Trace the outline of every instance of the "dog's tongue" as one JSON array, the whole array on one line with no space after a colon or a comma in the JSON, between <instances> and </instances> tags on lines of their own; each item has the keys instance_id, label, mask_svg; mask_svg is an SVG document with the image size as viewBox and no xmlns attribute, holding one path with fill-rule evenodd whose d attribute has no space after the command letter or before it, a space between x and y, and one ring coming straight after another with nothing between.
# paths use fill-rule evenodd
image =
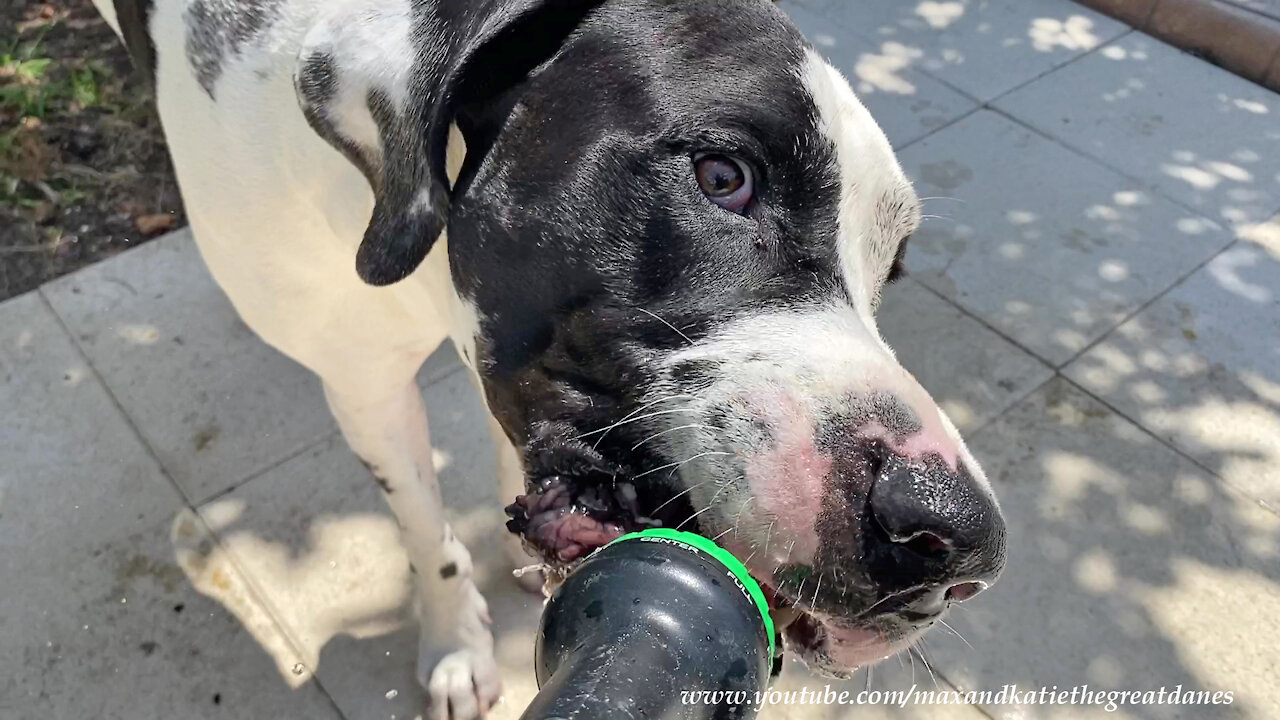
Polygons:
<instances>
[{"instance_id":1,"label":"dog's tongue","mask_svg":"<svg viewBox=\"0 0 1280 720\"><path fill-rule=\"evenodd\" d=\"M624 484L611 494L606 494L599 487L580 488L571 480L558 476L541 481L535 491L518 497L505 511L511 518L507 524L508 530L521 535L529 550L551 563L570 563L623 535L633 523L635 495L630 486Z\"/></svg>"}]
</instances>

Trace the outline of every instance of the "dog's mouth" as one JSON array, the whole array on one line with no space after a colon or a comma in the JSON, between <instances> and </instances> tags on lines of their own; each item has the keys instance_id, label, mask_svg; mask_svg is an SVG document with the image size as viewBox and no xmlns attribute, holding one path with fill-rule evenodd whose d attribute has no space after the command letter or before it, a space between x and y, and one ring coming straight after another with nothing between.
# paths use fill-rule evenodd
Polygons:
<instances>
[{"instance_id":1,"label":"dog's mouth","mask_svg":"<svg viewBox=\"0 0 1280 720\"><path fill-rule=\"evenodd\" d=\"M636 488L629 482L589 483L566 476L552 476L541 480L507 507L508 530L520 536L530 554L539 559L546 583L545 591L549 594L591 553L627 533L665 525L663 519L645 515ZM803 603L778 590L770 581L771 573L748 566L763 590L778 633L785 638L785 645L814 669L834 677L846 677L853 671L847 663L850 655L861 660L855 666L875 662L895 651L895 642L871 624L846 625L835 619L821 617L799 606Z\"/></svg>"},{"instance_id":2,"label":"dog's mouth","mask_svg":"<svg viewBox=\"0 0 1280 720\"><path fill-rule=\"evenodd\" d=\"M527 492L506 507L508 530L521 537L527 552L540 561L550 589L590 553L627 533L671 524L677 507L671 502L656 507L651 503L666 491L650 483L638 489L628 468L609 459L593 445L586 444L571 425L558 423L539 423L532 428L525 456Z\"/></svg>"},{"instance_id":3,"label":"dog's mouth","mask_svg":"<svg viewBox=\"0 0 1280 720\"><path fill-rule=\"evenodd\" d=\"M551 569L567 573L576 563L595 550L630 532L661 526L661 522L642 515L636 488L630 482L618 481L605 484L587 484L566 476L552 476L539 481L529 493L520 496L505 509L509 517L508 530L521 536L528 551Z\"/></svg>"},{"instance_id":4,"label":"dog's mouth","mask_svg":"<svg viewBox=\"0 0 1280 720\"><path fill-rule=\"evenodd\" d=\"M574 438L572 429L541 425L526 450L527 490L506 508L508 530L518 535L542 572L547 596L591 553L626 534L657 527L689 530L713 539L715 529L702 525L701 513L694 513L683 484L647 482L594 448ZM850 592L849 606L829 602L819 602L820 583L807 592L803 584L798 586L778 567L752 553L742 560L764 591L777 632L785 639L785 646L812 669L831 677L847 677L857 668L877 662L911 645L933 622L933 618L909 611L913 598L906 595L884 597L873 603Z\"/></svg>"}]
</instances>

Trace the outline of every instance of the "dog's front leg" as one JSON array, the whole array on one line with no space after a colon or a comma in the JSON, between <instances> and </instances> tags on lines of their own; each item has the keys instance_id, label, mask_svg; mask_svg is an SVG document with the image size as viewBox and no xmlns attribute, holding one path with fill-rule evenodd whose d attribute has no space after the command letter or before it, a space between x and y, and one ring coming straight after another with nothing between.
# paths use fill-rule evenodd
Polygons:
<instances>
[{"instance_id":1,"label":"dog's front leg","mask_svg":"<svg viewBox=\"0 0 1280 720\"><path fill-rule=\"evenodd\" d=\"M471 555L453 533L446 520L433 464L426 412L417 385L412 382L384 397L371 396L367 388L338 388L326 381L326 397L350 446L365 461L382 490L398 522L414 572L421 629L417 675L427 692L427 718L446 720L468 720L481 717L499 699L500 687L486 602L473 583Z\"/></svg>"}]
</instances>

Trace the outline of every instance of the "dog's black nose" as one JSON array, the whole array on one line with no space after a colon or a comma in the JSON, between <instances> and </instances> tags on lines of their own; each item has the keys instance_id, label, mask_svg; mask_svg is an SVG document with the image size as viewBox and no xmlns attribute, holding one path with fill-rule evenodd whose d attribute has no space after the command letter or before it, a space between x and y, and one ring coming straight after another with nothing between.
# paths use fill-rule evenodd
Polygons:
<instances>
[{"instance_id":1,"label":"dog's black nose","mask_svg":"<svg viewBox=\"0 0 1280 720\"><path fill-rule=\"evenodd\" d=\"M954 471L937 456L911 462L887 451L873 481L867 506L874 526L869 542L888 546L875 549L899 561L893 585L918 586L922 581L945 590L947 598L958 601L966 599L994 580L1004 562L1005 524L991 493L976 480L963 465Z\"/></svg>"}]
</instances>

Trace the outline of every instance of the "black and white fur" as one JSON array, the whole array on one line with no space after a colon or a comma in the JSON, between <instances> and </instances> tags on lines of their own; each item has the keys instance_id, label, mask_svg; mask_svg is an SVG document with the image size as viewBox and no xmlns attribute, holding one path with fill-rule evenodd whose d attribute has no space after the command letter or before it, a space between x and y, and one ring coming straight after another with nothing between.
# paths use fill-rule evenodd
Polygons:
<instances>
[{"instance_id":1,"label":"black and white fur","mask_svg":"<svg viewBox=\"0 0 1280 720\"><path fill-rule=\"evenodd\" d=\"M422 619L419 669L432 718L481 716L500 694L485 603L473 584L469 555L445 522L416 371L436 346L451 338L480 380L491 411L504 498L598 475L635 492L623 524L643 518L720 538L768 586L791 646L818 669L839 674L908 646L950 606L993 581L1004 560L1004 524L982 473L951 424L880 339L873 313L919 217L919 204L884 135L837 71L819 57L770 1L753 0L96 0L153 81L195 238L214 276L258 335L321 376L330 405L348 441L382 484L415 568ZM699 188L693 160L709 153L738 159L755 174L756 194L741 214L717 205ZM551 542L580 540L564 517L616 531L596 516L551 515Z\"/></svg>"}]
</instances>

